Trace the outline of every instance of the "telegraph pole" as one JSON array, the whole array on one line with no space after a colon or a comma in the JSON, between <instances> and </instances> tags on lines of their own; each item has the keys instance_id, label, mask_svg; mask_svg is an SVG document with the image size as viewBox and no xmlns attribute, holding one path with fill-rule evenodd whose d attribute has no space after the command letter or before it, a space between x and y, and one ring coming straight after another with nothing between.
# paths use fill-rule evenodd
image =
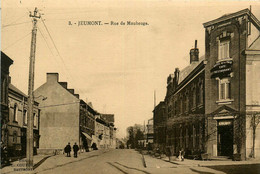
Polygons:
<instances>
[{"instance_id":1,"label":"telegraph pole","mask_svg":"<svg viewBox=\"0 0 260 174\"><path fill-rule=\"evenodd\" d=\"M30 57L29 74L28 93L28 114L27 123L26 150L26 167L30 169L31 170L33 170L33 143L34 145L33 139L34 141L33 132L33 124L34 120L33 115L34 95L33 96L34 84L34 80L35 60L36 44L37 24L37 18L39 18L41 17L39 13L38 15L38 10L36 7L32 15L31 11L29 17L32 17L33 19L33 25L31 43Z\"/></svg>"}]
</instances>

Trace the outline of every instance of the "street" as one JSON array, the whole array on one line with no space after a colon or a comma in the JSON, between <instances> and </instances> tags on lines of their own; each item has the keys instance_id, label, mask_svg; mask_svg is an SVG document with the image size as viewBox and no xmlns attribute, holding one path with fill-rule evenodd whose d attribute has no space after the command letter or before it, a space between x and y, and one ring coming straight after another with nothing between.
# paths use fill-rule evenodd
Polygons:
<instances>
[{"instance_id":1,"label":"street","mask_svg":"<svg viewBox=\"0 0 260 174\"><path fill-rule=\"evenodd\" d=\"M191 174L189 173L212 174L220 174L229 173L233 174L246 173L255 174L259 173L260 168L260 164L250 164L250 163L242 165L214 165L218 163L211 161L207 162L212 166L204 167L199 166L193 164L187 160L185 161L186 163L169 162L165 160L155 158L148 155L144 155L146 167L144 167L144 163L142 159L142 155L137 151L130 149L111 149L109 150L102 150L94 151L87 153L80 153L78 158L69 157L65 157L63 154L50 157L41 164L35 169L33 173L48 174L52 173L65 174L69 173L86 174L101 174L105 173L118 174L132 174L130 173L139 174L155 174L160 173L164 174L171 173L184 173ZM2 173L24 173L20 171L14 171L14 168L8 171L6 168L2 168Z\"/></svg>"}]
</instances>

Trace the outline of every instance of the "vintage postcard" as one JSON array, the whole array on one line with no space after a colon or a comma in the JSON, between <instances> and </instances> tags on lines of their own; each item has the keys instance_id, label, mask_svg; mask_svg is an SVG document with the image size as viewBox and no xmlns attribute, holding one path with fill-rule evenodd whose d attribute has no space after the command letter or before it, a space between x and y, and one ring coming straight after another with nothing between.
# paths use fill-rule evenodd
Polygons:
<instances>
[{"instance_id":1,"label":"vintage postcard","mask_svg":"<svg viewBox=\"0 0 260 174\"><path fill-rule=\"evenodd\" d=\"M137 173L153 174L168 173L201 173L256 174L260 172L260 75L260 1L220 1L192 0L188 1L166 0L103 0L99 1L89 0L59 0L55 1L45 0L2 0L1 5L1 173L80 173L85 174L122 173L126 174Z\"/></svg>"}]
</instances>

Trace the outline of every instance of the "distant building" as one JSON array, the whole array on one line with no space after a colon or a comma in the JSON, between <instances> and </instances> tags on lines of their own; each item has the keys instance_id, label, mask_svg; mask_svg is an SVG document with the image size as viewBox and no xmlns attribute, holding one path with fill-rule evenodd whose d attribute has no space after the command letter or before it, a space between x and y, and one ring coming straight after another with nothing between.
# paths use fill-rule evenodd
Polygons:
<instances>
[{"instance_id":1,"label":"distant building","mask_svg":"<svg viewBox=\"0 0 260 174\"><path fill-rule=\"evenodd\" d=\"M154 147L156 148L158 147L161 151L165 151L166 145L166 120L167 118L165 106L165 102L162 101L155 107L153 111L154 129Z\"/></svg>"},{"instance_id":2,"label":"distant building","mask_svg":"<svg viewBox=\"0 0 260 174\"><path fill-rule=\"evenodd\" d=\"M109 144L110 148L116 148L116 129L114 124L115 120L114 118L114 114L104 114L100 115L109 123L109 129L110 131L109 136L110 134L109 142L110 140Z\"/></svg>"},{"instance_id":3,"label":"distant building","mask_svg":"<svg viewBox=\"0 0 260 174\"><path fill-rule=\"evenodd\" d=\"M154 133L153 122L153 118L152 118L150 119L149 119L147 124L146 127L147 125L147 130L146 134L147 138L147 145L149 143L153 144L154 142Z\"/></svg>"},{"instance_id":4,"label":"distant building","mask_svg":"<svg viewBox=\"0 0 260 174\"><path fill-rule=\"evenodd\" d=\"M86 103L82 100L80 100L80 128L81 134L80 145L86 150L91 147L91 142L93 141L93 137L95 133L95 115L97 115L97 112L91 107L93 106Z\"/></svg>"}]
</instances>

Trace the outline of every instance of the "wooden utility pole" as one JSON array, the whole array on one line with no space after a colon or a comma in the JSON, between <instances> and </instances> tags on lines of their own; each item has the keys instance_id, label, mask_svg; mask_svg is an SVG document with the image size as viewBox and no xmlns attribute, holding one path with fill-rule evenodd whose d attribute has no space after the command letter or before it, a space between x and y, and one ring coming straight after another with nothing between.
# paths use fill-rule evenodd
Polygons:
<instances>
[{"instance_id":1,"label":"wooden utility pole","mask_svg":"<svg viewBox=\"0 0 260 174\"><path fill-rule=\"evenodd\" d=\"M33 146L34 142L33 131L33 124L34 120L33 115L34 95L33 96L34 84L34 78L35 60L36 44L37 24L37 18L40 18L40 14L38 14L38 10L39 9L35 8L34 12L35 13L28 15L33 18L33 25L31 42L30 61L29 70L29 74L28 93L28 113L27 124L26 149L26 158L27 168L33 170Z\"/></svg>"}]
</instances>

